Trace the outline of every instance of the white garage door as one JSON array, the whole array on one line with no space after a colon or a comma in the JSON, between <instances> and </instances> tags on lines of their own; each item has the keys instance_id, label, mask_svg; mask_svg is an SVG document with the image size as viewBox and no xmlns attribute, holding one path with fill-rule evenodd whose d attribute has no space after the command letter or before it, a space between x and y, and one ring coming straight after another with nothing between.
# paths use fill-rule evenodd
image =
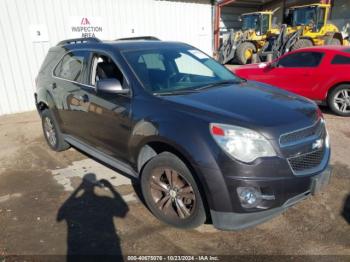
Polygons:
<instances>
[{"instance_id":1,"label":"white garage door","mask_svg":"<svg viewBox=\"0 0 350 262\"><path fill-rule=\"evenodd\" d=\"M212 53L212 10L209 0L190 1L180 0L24 0L0 0L0 7L0 115L25 111L35 109L33 95L35 88L35 77L49 47L53 46L60 40L84 34L87 36L92 34L105 39L115 39L123 37L146 35L152 35L164 40L172 40L186 42L195 46L210 54Z\"/></svg>"}]
</instances>

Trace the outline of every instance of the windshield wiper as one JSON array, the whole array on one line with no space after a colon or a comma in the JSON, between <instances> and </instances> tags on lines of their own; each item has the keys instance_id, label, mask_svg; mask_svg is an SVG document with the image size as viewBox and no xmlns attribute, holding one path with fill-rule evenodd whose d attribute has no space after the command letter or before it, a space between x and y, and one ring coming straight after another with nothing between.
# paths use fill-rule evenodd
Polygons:
<instances>
[{"instance_id":1,"label":"windshield wiper","mask_svg":"<svg viewBox=\"0 0 350 262\"><path fill-rule=\"evenodd\" d=\"M176 90L168 92L156 92L152 94L158 96L177 95L193 93L197 93L201 91L202 90L218 86L222 85L233 84L238 84L248 81L244 79L241 79L237 80L228 80L220 81L209 84L192 89Z\"/></svg>"},{"instance_id":2,"label":"windshield wiper","mask_svg":"<svg viewBox=\"0 0 350 262\"><path fill-rule=\"evenodd\" d=\"M174 95L178 95L192 93L198 92L196 90L192 89L187 89L185 90L176 90L169 92L157 92L153 93L153 95L160 96Z\"/></svg>"},{"instance_id":3,"label":"windshield wiper","mask_svg":"<svg viewBox=\"0 0 350 262\"><path fill-rule=\"evenodd\" d=\"M218 86L222 85L231 84L239 84L247 81L244 79L240 79L238 80L228 80L215 82L207 85L205 85L195 89L196 90L202 90Z\"/></svg>"}]
</instances>

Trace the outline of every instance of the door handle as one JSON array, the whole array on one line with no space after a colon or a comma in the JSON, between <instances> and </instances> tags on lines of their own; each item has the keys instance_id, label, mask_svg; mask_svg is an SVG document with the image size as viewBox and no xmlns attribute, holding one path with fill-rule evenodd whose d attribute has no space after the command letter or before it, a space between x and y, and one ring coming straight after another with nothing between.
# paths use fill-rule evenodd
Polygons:
<instances>
[{"instance_id":1,"label":"door handle","mask_svg":"<svg viewBox=\"0 0 350 262\"><path fill-rule=\"evenodd\" d=\"M52 89L56 89L57 86L56 83L52 83L50 86Z\"/></svg>"},{"instance_id":2,"label":"door handle","mask_svg":"<svg viewBox=\"0 0 350 262\"><path fill-rule=\"evenodd\" d=\"M79 100L80 100L84 102L85 103L89 101L89 99L88 95L85 94L81 96L80 95Z\"/></svg>"}]
</instances>

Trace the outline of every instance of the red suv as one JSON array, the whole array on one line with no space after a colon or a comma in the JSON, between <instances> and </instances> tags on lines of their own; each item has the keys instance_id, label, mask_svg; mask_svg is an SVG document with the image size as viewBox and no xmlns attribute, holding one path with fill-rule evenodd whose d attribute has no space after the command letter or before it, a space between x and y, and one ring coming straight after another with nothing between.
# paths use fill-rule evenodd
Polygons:
<instances>
[{"instance_id":1,"label":"red suv","mask_svg":"<svg viewBox=\"0 0 350 262\"><path fill-rule=\"evenodd\" d=\"M267 83L298 94L314 100L320 104L328 105L334 113L343 116L350 116L350 47L338 46L325 46L321 47L313 47L301 49L291 52L281 57L270 63L265 63L248 65L233 69L234 73L243 78L257 81Z\"/></svg>"}]
</instances>

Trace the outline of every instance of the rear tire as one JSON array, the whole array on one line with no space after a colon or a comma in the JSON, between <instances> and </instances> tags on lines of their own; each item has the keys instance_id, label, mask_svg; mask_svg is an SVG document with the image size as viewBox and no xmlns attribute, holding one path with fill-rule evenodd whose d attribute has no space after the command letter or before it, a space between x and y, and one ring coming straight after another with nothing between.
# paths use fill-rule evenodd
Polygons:
<instances>
[{"instance_id":1,"label":"rear tire","mask_svg":"<svg viewBox=\"0 0 350 262\"><path fill-rule=\"evenodd\" d=\"M58 123L50 109L46 109L41 112L42 125L44 136L47 142L47 143L51 149L58 152L61 151L67 150L70 146L64 139L59 127Z\"/></svg>"},{"instance_id":2,"label":"rear tire","mask_svg":"<svg viewBox=\"0 0 350 262\"><path fill-rule=\"evenodd\" d=\"M145 166L141 175L141 187L143 196L146 203L151 212L160 220L168 224L181 229L195 228L203 224L206 220L206 212L200 192L195 180L187 166L174 154L167 152L163 152L150 160Z\"/></svg>"},{"instance_id":3,"label":"rear tire","mask_svg":"<svg viewBox=\"0 0 350 262\"><path fill-rule=\"evenodd\" d=\"M308 39L300 39L291 47L291 51L307 47L312 47L313 45L312 41Z\"/></svg>"},{"instance_id":4,"label":"rear tire","mask_svg":"<svg viewBox=\"0 0 350 262\"><path fill-rule=\"evenodd\" d=\"M253 43L249 42L243 42L237 47L236 54L236 58L238 63L242 65L244 65L248 63L251 63L253 55L254 54L257 52L256 47Z\"/></svg>"},{"instance_id":5,"label":"rear tire","mask_svg":"<svg viewBox=\"0 0 350 262\"><path fill-rule=\"evenodd\" d=\"M339 86L332 90L329 95L328 98L328 104L331 110L336 114L340 116L349 117L350 115L350 85L339 85Z\"/></svg>"}]
</instances>

